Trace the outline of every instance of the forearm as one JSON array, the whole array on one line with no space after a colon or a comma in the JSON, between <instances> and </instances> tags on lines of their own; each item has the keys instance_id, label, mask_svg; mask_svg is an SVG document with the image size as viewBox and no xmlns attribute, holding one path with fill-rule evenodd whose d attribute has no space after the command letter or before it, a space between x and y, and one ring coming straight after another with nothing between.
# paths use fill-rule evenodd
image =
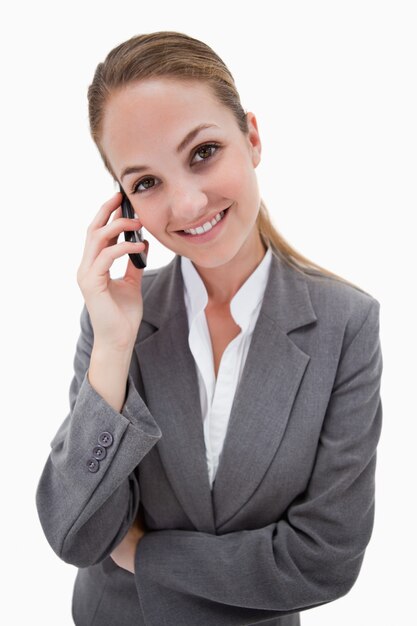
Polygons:
<instances>
[{"instance_id":1,"label":"forearm","mask_svg":"<svg viewBox=\"0 0 417 626\"><path fill-rule=\"evenodd\" d=\"M51 445L52 449L39 483L37 493L37 503L39 515L46 537L57 554L64 560L80 567L93 564L106 556L131 525L139 505L139 490L134 471L140 462L161 436L160 430L134 386L132 379L127 386L127 394L122 413L118 413L94 390L86 376L81 385L73 409L59 430ZM106 456L90 467L89 462L94 458L93 451L103 433L110 433L113 442L106 449Z\"/></svg>"},{"instance_id":2,"label":"forearm","mask_svg":"<svg viewBox=\"0 0 417 626\"><path fill-rule=\"evenodd\" d=\"M139 541L135 562L135 579L141 604L148 623L152 626L161 623L164 615L172 615L181 610L181 625L186 626L195 626L204 614L204 623L208 626L249 624L279 617L324 604L339 596L331 582L333 572L327 569L328 584L319 584L310 571L303 572L293 558L290 545L283 549L286 540L285 536L274 558L276 546L274 539L278 525L272 524L264 528L247 531L240 531L219 535L189 531L165 531L149 532Z\"/></svg>"},{"instance_id":3,"label":"forearm","mask_svg":"<svg viewBox=\"0 0 417 626\"><path fill-rule=\"evenodd\" d=\"M120 412L125 401L126 393L126 385L132 353L132 349L124 351L118 351L110 349L106 346L101 346L94 343L88 373L88 378L91 385L97 392L115 411Z\"/></svg>"},{"instance_id":4,"label":"forearm","mask_svg":"<svg viewBox=\"0 0 417 626\"><path fill-rule=\"evenodd\" d=\"M161 437L162 433L135 386L132 377L128 374L131 356L128 352L111 353L95 343L87 309L84 305L81 315L81 331L74 359L74 374L69 391L70 411L51 442L51 450L38 485L36 500L40 521L50 545L62 559L80 567L91 565L104 558L128 530L136 516L140 501L139 486L135 470L143 458Z\"/></svg>"},{"instance_id":5,"label":"forearm","mask_svg":"<svg viewBox=\"0 0 417 626\"><path fill-rule=\"evenodd\" d=\"M178 530L156 531L147 533L140 542L136 556L136 579L140 595L144 602L153 595L148 593L149 588L164 589L202 599L211 603L243 609L266 610L288 613L313 607L319 604L332 601L346 594L354 583L360 570L365 546L341 549L329 542L318 546L312 536L291 526L285 519L262 528L216 535L193 531ZM363 528L369 538L373 515L370 510ZM161 594L161 602L170 600L169 595Z\"/></svg>"}]
</instances>

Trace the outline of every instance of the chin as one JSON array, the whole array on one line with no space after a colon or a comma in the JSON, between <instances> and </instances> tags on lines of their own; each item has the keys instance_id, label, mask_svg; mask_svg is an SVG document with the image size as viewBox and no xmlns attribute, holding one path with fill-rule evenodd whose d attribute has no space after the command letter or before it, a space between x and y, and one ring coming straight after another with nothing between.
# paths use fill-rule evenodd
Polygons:
<instances>
[{"instance_id":1,"label":"chin","mask_svg":"<svg viewBox=\"0 0 417 626\"><path fill-rule=\"evenodd\" d=\"M211 269L219 268L227 264L233 260L242 248L242 243L232 246L228 246L224 251L216 250L214 245L212 250L197 251L194 255L187 257L196 265L202 268Z\"/></svg>"}]
</instances>

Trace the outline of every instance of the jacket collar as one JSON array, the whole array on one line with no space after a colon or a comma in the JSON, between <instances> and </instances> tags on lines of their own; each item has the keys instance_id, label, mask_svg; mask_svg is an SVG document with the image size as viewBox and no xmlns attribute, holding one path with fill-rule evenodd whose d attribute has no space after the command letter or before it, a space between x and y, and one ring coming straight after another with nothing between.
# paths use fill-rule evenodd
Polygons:
<instances>
[{"instance_id":1,"label":"jacket collar","mask_svg":"<svg viewBox=\"0 0 417 626\"><path fill-rule=\"evenodd\" d=\"M305 277L287 264L276 249L272 247L272 258L270 271L261 312L268 317L272 318L285 334L296 328L317 320L310 298L309 292ZM158 328L177 315L186 313L183 291L184 287L181 269L181 256L177 255L168 264L157 271L157 275L145 293L143 320Z\"/></svg>"}]
</instances>

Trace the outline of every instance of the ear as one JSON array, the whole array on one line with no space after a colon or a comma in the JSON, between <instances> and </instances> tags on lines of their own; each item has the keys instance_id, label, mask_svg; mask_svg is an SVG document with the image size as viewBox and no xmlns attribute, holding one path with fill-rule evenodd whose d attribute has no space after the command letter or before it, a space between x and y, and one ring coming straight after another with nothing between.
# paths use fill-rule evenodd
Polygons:
<instances>
[{"instance_id":1,"label":"ear","mask_svg":"<svg viewBox=\"0 0 417 626\"><path fill-rule=\"evenodd\" d=\"M261 159L261 143L258 129L257 122L255 115L251 111L246 113L248 128L248 133L247 138L250 149L253 166L256 168L259 163Z\"/></svg>"}]
</instances>

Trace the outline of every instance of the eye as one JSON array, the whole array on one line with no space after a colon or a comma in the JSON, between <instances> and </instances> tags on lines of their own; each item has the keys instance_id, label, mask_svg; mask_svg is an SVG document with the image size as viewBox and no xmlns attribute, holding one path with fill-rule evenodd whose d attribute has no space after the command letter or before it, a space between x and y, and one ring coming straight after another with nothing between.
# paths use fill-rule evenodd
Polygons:
<instances>
[{"instance_id":1,"label":"eye","mask_svg":"<svg viewBox=\"0 0 417 626\"><path fill-rule=\"evenodd\" d=\"M197 164L199 162L206 161L211 158L220 147L219 144L213 143L209 143L211 144L205 144L197 148L195 152L194 151L194 156L199 155L202 157L200 160L197 160Z\"/></svg>"},{"instance_id":2,"label":"eye","mask_svg":"<svg viewBox=\"0 0 417 626\"><path fill-rule=\"evenodd\" d=\"M218 143L209 143L199 146L194 152L194 159L198 154L201 158L196 161L196 163L200 163L208 161L221 147ZM132 193L142 193L154 187L155 187L155 178L149 176L142 179L138 182L132 187ZM144 189L138 189L143 185Z\"/></svg>"},{"instance_id":3,"label":"eye","mask_svg":"<svg viewBox=\"0 0 417 626\"><path fill-rule=\"evenodd\" d=\"M132 189L132 193L142 193L147 190L151 188L155 185L155 179L152 177L146 177L134 185ZM139 189L140 185L144 185L144 189L140 190Z\"/></svg>"}]
</instances>

